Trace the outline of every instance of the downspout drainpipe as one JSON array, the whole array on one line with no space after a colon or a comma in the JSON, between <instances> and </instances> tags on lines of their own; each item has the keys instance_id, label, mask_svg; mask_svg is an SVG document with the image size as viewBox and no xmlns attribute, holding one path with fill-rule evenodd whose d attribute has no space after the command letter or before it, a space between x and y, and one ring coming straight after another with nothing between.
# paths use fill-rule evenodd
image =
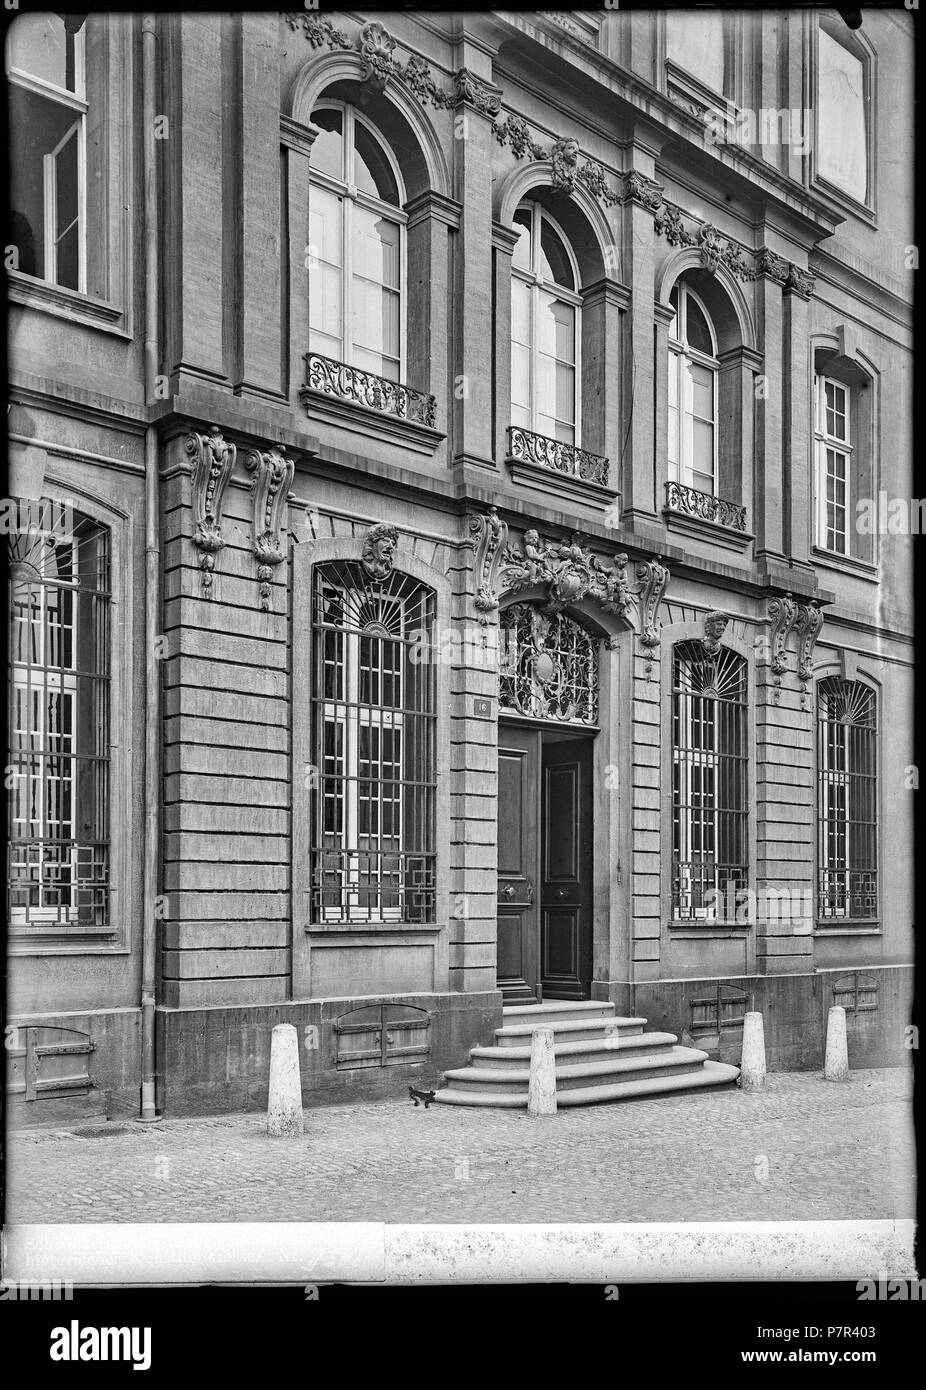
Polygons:
<instances>
[{"instance_id":1,"label":"downspout drainpipe","mask_svg":"<svg viewBox=\"0 0 926 1390\"><path fill-rule=\"evenodd\" d=\"M141 1012L142 1041L141 1122L156 1122L156 989L160 779L159 756L160 701L159 632L159 482L157 429L149 422L145 435L145 679L146 683L144 749L145 816L144 837ZM143 142L145 265L145 330L144 353L146 402L149 408L154 404L159 364L159 296L157 175L155 132L156 104L156 16L148 13L142 17L143 71Z\"/></svg>"}]
</instances>

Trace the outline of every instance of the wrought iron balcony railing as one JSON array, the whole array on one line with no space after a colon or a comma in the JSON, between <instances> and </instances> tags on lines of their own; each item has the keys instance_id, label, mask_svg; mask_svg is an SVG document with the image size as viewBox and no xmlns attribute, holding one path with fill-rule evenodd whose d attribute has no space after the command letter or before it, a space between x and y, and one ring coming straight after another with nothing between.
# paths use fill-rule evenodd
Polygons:
<instances>
[{"instance_id":1,"label":"wrought iron balcony railing","mask_svg":"<svg viewBox=\"0 0 926 1390\"><path fill-rule=\"evenodd\" d=\"M596 455L571 444L553 439L520 427L510 426L508 432L508 450L510 458L525 461L550 470L604 486L608 484L609 466L608 458Z\"/></svg>"},{"instance_id":2,"label":"wrought iron balcony railing","mask_svg":"<svg viewBox=\"0 0 926 1390\"><path fill-rule=\"evenodd\" d=\"M308 353L304 355L305 367L305 388L355 403L376 411L434 428L436 419L436 401L435 397L398 382L372 374L342 362L317 353Z\"/></svg>"},{"instance_id":3,"label":"wrought iron balcony railing","mask_svg":"<svg viewBox=\"0 0 926 1390\"><path fill-rule=\"evenodd\" d=\"M666 483L666 509L671 512L693 517L742 533L746 533L746 508L742 506L703 492L681 483L670 481Z\"/></svg>"}]
</instances>

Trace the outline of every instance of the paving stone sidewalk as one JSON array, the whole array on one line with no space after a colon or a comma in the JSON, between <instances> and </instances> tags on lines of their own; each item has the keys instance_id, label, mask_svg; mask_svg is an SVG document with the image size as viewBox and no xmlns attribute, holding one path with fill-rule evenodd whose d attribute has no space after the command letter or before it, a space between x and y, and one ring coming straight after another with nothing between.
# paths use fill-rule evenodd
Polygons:
<instances>
[{"instance_id":1,"label":"paving stone sidewalk","mask_svg":"<svg viewBox=\"0 0 926 1390\"><path fill-rule=\"evenodd\" d=\"M905 1069L856 1071L845 1084L828 1083L812 1072L772 1074L765 1094L747 1095L734 1088L565 1110L544 1120L513 1112L433 1106L427 1111L407 1100L306 1109L306 1134L299 1140L269 1139L262 1114L166 1120L152 1127L113 1122L102 1136L70 1131L21 1131L7 1136L7 1222L384 1221L388 1223L538 1223L910 1219L916 1215L911 1073Z\"/></svg>"}]
</instances>

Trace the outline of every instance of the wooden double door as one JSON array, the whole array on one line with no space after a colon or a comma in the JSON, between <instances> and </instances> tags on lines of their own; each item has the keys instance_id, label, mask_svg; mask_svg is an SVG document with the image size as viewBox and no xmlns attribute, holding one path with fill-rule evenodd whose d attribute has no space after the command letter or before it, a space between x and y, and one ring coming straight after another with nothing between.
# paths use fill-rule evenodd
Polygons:
<instances>
[{"instance_id":1,"label":"wooden double door","mask_svg":"<svg viewBox=\"0 0 926 1390\"><path fill-rule=\"evenodd\" d=\"M499 722L498 835L497 983L508 1003L538 999L588 999L592 969L592 738Z\"/></svg>"}]
</instances>

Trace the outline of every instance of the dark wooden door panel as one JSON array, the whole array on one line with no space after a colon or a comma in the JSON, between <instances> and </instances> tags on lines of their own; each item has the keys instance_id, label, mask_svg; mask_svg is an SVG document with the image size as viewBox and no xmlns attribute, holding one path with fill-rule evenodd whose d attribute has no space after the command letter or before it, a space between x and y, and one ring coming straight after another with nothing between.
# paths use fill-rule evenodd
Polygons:
<instances>
[{"instance_id":1,"label":"dark wooden door panel","mask_svg":"<svg viewBox=\"0 0 926 1390\"><path fill-rule=\"evenodd\" d=\"M542 757L541 982L544 997L585 999L590 995L592 955L592 882L591 743L587 738L544 743Z\"/></svg>"},{"instance_id":2,"label":"dark wooden door panel","mask_svg":"<svg viewBox=\"0 0 926 1390\"><path fill-rule=\"evenodd\" d=\"M539 771L540 735L536 730L515 729L499 725L498 821L497 983L507 1002L534 999L539 967L538 954L537 886L539 875Z\"/></svg>"}]
</instances>

